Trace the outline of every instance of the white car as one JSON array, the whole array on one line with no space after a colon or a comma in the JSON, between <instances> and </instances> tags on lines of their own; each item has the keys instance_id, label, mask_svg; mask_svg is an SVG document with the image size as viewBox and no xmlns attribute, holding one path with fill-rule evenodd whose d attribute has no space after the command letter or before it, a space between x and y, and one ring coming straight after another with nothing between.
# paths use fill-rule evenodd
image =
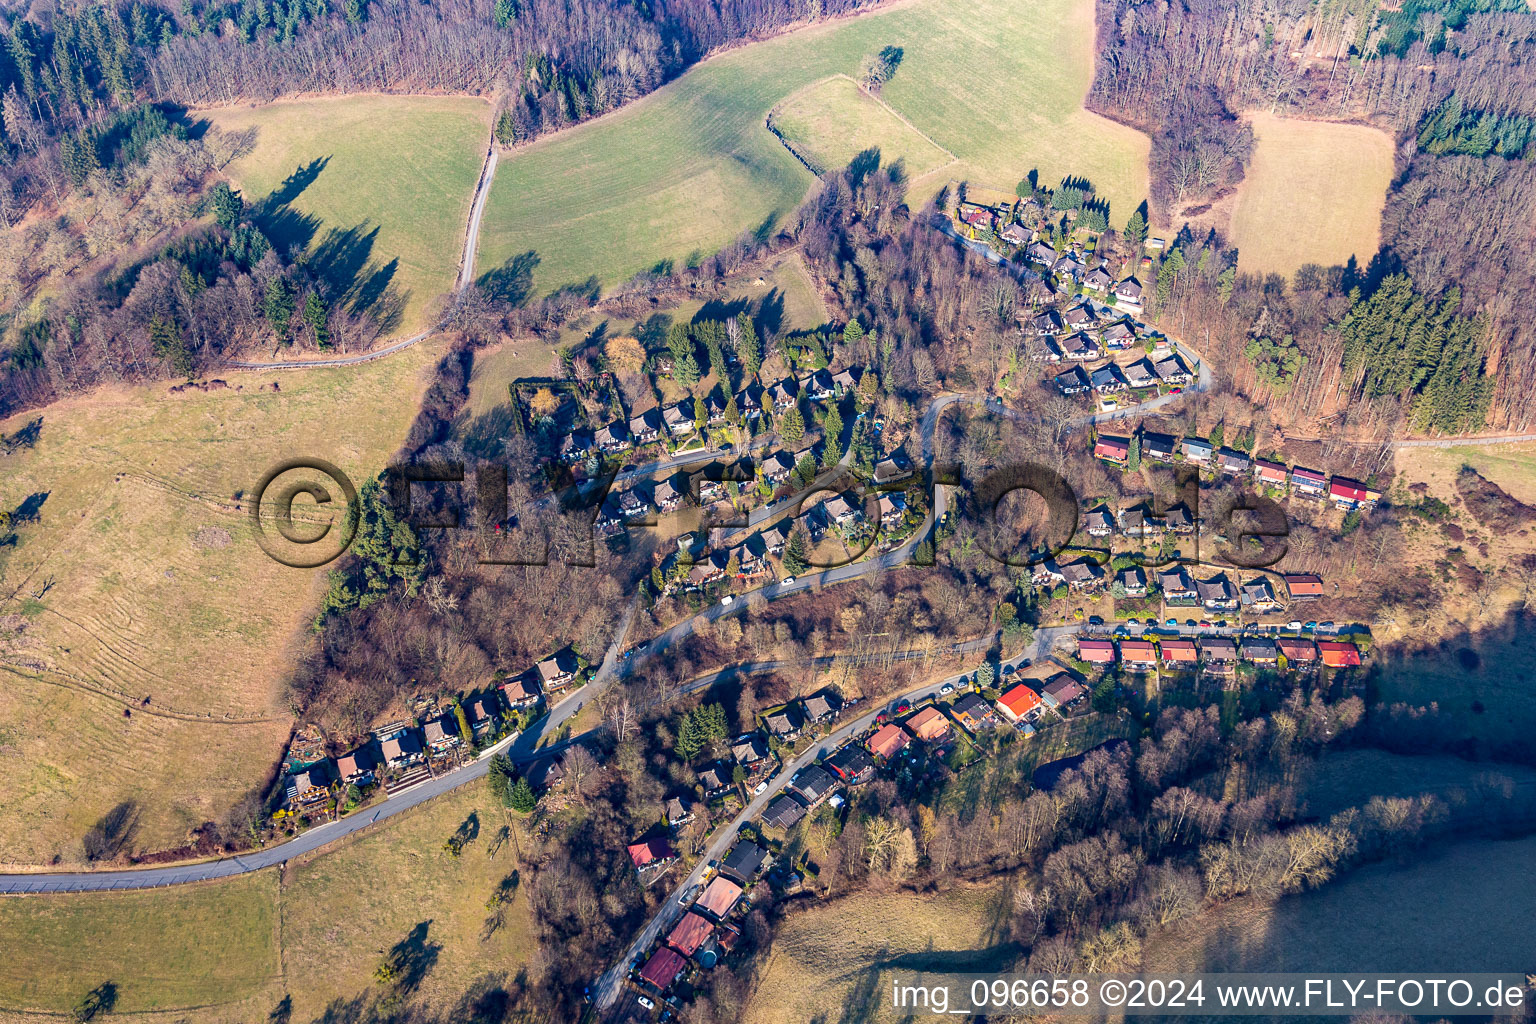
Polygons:
<instances>
[{"instance_id":1,"label":"white car","mask_svg":"<svg viewBox=\"0 0 1536 1024\"><path fill-rule=\"evenodd\" d=\"M755 787L753 791L754 795L759 795L767 789L768 785L767 780L764 780Z\"/></svg>"},{"instance_id":2,"label":"white car","mask_svg":"<svg viewBox=\"0 0 1536 1024\"><path fill-rule=\"evenodd\" d=\"M732 604L734 600L734 595L727 595L721 599L720 604L723 606L728 606Z\"/></svg>"},{"instance_id":3,"label":"white car","mask_svg":"<svg viewBox=\"0 0 1536 1024\"><path fill-rule=\"evenodd\" d=\"M1287 624L1286 628L1293 631L1299 631L1302 626L1302 622L1299 620L1294 620Z\"/></svg>"},{"instance_id":4,"label":"white car","mask_svg":"<svg viewBox=\"0 0 1536 1024\"><path fill-rule=\"evenodd\" d=\"M782 586L787 586L793 584L795 581L795 577L789 576L781 580L780 582Z\"/></svg>"},{"instance_id":5,"label":"white car","mask_svg":"<svg viewBox=\"0 0 1536 1024\"><path fill-rule=\"evenodd\" d=\"M942 694L951 694L954 690L954 686L950 684L945 684L940 688L939 693Z\"/></svg>"},{"instance_id":6,"label":"white car","mask_svg":"<svg viewBox=\"0 0 1536 1024\"><path fill-rule=\"evenodd\" d=\"M637 997L638 1003L647 1010L653 1010L656 1008L656 1004L649 998L643 995Z\"/></svg>"}]
</instances>

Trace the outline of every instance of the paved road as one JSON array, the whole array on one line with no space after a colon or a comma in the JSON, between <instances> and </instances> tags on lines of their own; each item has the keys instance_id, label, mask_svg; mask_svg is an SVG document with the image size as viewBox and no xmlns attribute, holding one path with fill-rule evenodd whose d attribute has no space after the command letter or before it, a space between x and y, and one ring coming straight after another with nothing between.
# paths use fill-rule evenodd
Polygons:
<instances>
[{"instance_id":1,"label":"paved road","mask_svg":"<svg viewBox=\"0 0 1536 1024\"><path fill-rule=\"evenodd\" d=\"M356 365L387 357L415 345L438 331L440 324L427 329L378 349L356 355L313 360L255 361L234 360L224 364L233 369L256 370L286 370L332 368ZM497 147L492 143L483 168L467 226L465 244L456 281L456 290L461 290L474 280L475 258L480 224L498 161Z\"/></svg>"},{"instance_id":2,"label":"paved road","mask_svg":"<svg viewBox=\"0 0 1536 1024\"><path fill-rule=\"evenodd\" d=\"M700 883L710 863L719 861L735 841L741 827L754 818L780 793L796 773L870 727L880 713L893 710L903 700L914 702L936 696L944 685L955 686L967 672L960 672L936 682L929 682L871 708L842 725L782 768L762 793L755 796L729 824L723 828L702 854L692 871L680 881L655 915L634 939L618 962L595 982L594 1002L601 1009L609 1008L619 998L631 966L671 927L684 911L678 901L690 887ZM1024 651L1002 663L1004 668L1018 665L1022 660L1039 658L1041 651L1049 652L1058 638L1077 632L1077 626L1043 627Z\"/></svg>"}]
</instances>

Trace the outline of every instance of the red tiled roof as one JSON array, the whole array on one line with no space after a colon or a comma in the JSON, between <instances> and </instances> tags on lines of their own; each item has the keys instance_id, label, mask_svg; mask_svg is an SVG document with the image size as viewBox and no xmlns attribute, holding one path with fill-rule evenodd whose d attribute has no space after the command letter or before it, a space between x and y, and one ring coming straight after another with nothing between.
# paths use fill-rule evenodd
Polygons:
<instances>
[{"instance_id":1,"label":"red tiled roof","mask_svg":"<svg viewBox=\"0 0 1536 1024\"><path fill-rule=\"evenodd\" d=\"M628 853L637 868L642 868L656 862L675 858L676 854L664 839L654 838L633 844L628 847Z\"/></svg>"},{"instance_id":2,"label":"red tiled roof","mask_svg":"<svg viewBox=\"0 0 1536 1024\"><path fill-rule=\"evenodd\" d=\"M735 905L743 891L741 886L721 876L717 876L710 883L698 901L698 906L709 911L718 918L723 918Z\"/></svg>"},{"instance_id":3,"label":"red tiled roof","mask_svg":"<svg viewBox=\"0 0 1536 1024\"><path fill-rule=\"evenodd\" d=\"M1364 501L1367 496L1367 491L1364 485L1359 482L1346 478L1335 476L1330 483L1329 491L1330 495L1356 501Z\"/></svg>"},{"instance_id":4,"label":"red tiled roof","mask_svg":"<svg viewBox=\"0 0 1536 1024\"><path fill-rule=\"evenodd\" d=\"M1116 659L1115 649L1113 643L1107 640L1093 640L1079 639L1079 657L1085 661L1095 663L1113 663Z\"/></svg>"},{"instance_id":5,"label":"red tiled roof","mask_svg":"<svg viewBox=\"0 0 1536 1024\"><path fill-rule=\"evenodd\" d=\"M1154 643L1143 640L1122 640L1120 644L1120 651L1122 659L1127 662L1154 663L1157 659Z\"/></svg>"},{"instance_id":6,"label":"red tiled roof","mask_svg":"<svg viewBox=\"0 0 1536 1024\"><path fill-rule=\"evenodd\" d=\"M928 707L913 716L906 724L909 731L917 738L923 740L930 740L944 735L949 729L948 720L936 708Z\"/></svg>"},{"instance_id":7,"label":"red tiled roof","mask_svg":"<svg viewBox=\"0 0 1536 1024\"><path fill-rule=\"evenodd\" d=\"M1254 460L1254 467L1258 479L1279 483L1284 483L1287 477L1287 468L1284 464L1263 460Z\"/></svg>"},{"instance_id":8,"label":"red tiled roof","mask_svg":"<svg viewBox=\"0 0 1536 1024\"><path fill-rule=\"evenodd\" d=\"M655 952L641 969L640 977L658 989L664 991L673 983L686 967L687 960L676 951L663 946Z\"/></svg>"},{"instance_id":9,"label":"red tiled roof","mask_svg":"<svg viewBox=\"0 0 1536 1024\"><path fill-rule=\"evenodd\" d=\"M668 944L686 956L691 956L709 939L714 927L713 923L695 912L689 911L671 932L667 940Z\"/></svg>"},{"instance_id":10,"label":"red tiled roof","mask_svg":"<svg viewBox=\"0 0 1536 1024\"><path fill-rule=\"evenodd\" d=\"M894 724L887 724L870 737L866 744L867 748L871 753L884 758L889 758L906 746L909 740L905 732Z\"/></svg>"},{"instance_id":11,"label":"red tiled roof","mask_svg":"<svg viewBox=\"0 0 1536 1024\"><path fill-rule=\"evenodd\" d=\"M1095 444L1094 456L1122 459L1127 457L1129 453L1129 447L1128 443L1119 439L1101 437Z\"/></svg>"},{"instance_id":12,"label":"red tiled roof","mask_svg":"<svg viewBox=\"0 0 1536 1024\"><path fill-rule=\"evenodd\" d=\"M1186 639L1168 639L1161 642L1161 652L1164 662L1195 662L1197 658L1196 648L1193 641Z\"/></svg>"},{"instance_id":13,"label":"red tiled roof","mask_svg":"<svg viewBox=\"0 0 1536 1024\"><path fill-rule=\"evenodd\" d=\"M1282 577L1291 595L1320 596L1324 593L1322 578L1315 574L1287 574Z\"/></svg>"},{"instance_id":14,"label":"red tiled roof","mask_svg":"<svg viewBox=\"0 0 1536 1024\"><path fill-rule=\"evenodd\" d=\"M1020 684L1009 690L1000 697L997 703L1015 718L1022 718L1035 708L1040 706L1041 701L1038 695L1028 686Z\"/></svg>"},{"instance_id":15,"label":"red tiled roof","mask_svg":"<svg viewBox=\"0 0 1536 1024\"><path fill-rule=\"evenodd\" d=\"M1317 657L1317 649L1311 641L1302 639L1281 638L1277 640L1277 645L1281 654L1291 661L1315 661Z\"/></svg>"},{"instance_id":16,"label":"red tiled roof","mask_svg":"<svg viewBox=\"0 0 1536 1024\"><path fill-rule=\"evenodd\" d=\"M1318 644L1321 654L1323 664L1330 667L1338 667L1357 666L1361 664L1361 660L1358 648L1352 643L1323 641Z\"/></svg>"}]
</instances>

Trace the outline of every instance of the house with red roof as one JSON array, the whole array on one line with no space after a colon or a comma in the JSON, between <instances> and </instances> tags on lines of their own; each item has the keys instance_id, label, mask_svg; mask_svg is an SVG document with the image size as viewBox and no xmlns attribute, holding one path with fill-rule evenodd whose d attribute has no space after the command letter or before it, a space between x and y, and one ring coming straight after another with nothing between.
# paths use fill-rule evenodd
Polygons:
<instances>
[{"instance_id":1,"label":"house with red roof","mask_svg":"<svg viewBox=\"0 0 1536 1024\"><path fill-rule=\"evenodd\" d=\"M1120 654L1122 663L1129 668L1138 669L1145 669L1155 667L1158 661L1157 650L1156 646L1153 642L1139 639L1128 639L1120 641Z\"/></svg>"},{"instance_id":2,"label":"house with red roof","mask_svg":"<svg viewBox=\"0 0 1536 1024\"><path fill-rule=\"evenodd\" d=\"M1291 601L1302 601L1313 600L1324 596L1324 586L1322 576L1312 573L1292 573L1282 575L1282 579L1287 589Z\"/></svg>"},{"instance_id":3,"label":"house with red roof","mask_svg":"<svg viewBox=\"0 0 1536 1024\"><path fill-rule=\"evenodd\" d=\"M639 841L628 846L628 852L637 870L644 870L659 867L669 863L677 858L677 854L663 838L657 837Z\"/></svg>"},{"instance_id":4,"label":"house with red roof","mask_svg":"<svg viewBox=\"0 0 1536 1024\"><path fill-rule=\"evenodd\" d=\"M695 912L689 910L674 928L667 938L667 944L686 957L692 957L712 936L715 926L712 922Z\"/></svg>"},{"instance_id":5,"label":"house with red roof","mask_svg":"<svg viewBox=\"0 0 1536 1024\"><path fill-rule=\"evenodd\" d=\"M943 740L950 732L950 725L948 720L937 708L930 706L919 712L906 722L906 728L917 739L927 742L934 742Z\"/></svg>"},{"instance_id":6,"label":"house with red roof","mask_svg":"<svg viewBox=\"0 0 1536 1024\"><path fill-rule=\"evenodd\" d=\"M1254 459L1252 465L1253 476L1260 483L1281 487L1285 487L1288 477L1288 470L1285 464L1263 459Z\"/></svg>"},{"instance_id":7,"label":"house with red roof","mask_svg":"<svg viewBox=\"0 0 1536 1024\"><path fill-rule=\"evenodd\" d=\"M1198 654L1194 641L1187 639L1165 639L1160 642L1160 651L1163 663L1167 665L1178 666L1194 666L1198 660Z\"/></svg>"},{"instance_id":8,"label":"house with red roof","mask_svg":"<svg viewBox=\"0 0 1536 1024\"><path fill-rule=\"evenodd\" d=\"M1117 465L1124 465L1129 455L1129 440L1125 438L1101 435L1096 441L1093 453L1094 457Z\"/></svg>"},{"instance_id":9,"label":"house with red roof","mask_svg":"<svg viewBox=\"0 0 1536 1024\"><path fill-rule=\"evenodd\" d=\"M1325 666L1332 668L1359 666L1361 662L1359 650L1355 645L1347 642L1321 641L1317 645L1320 651L1322 662Z\"/></svg>"},{"instance_id":10,"label":"house with red roof","mask_svg":"<svg viewBox=\"0 0 1536 1024\"><path fill-rule=\"evenodd\" d=\"M1006 691L997 701L997 707L1010 721L1018 722L1024 719L1029 713L1042 706L1041 697L1033 690L1022 683Z\"/></svg>"},{"instance_id":11,"label":"house with red roof","mask_svg":"<svg viewBox=\"0 0 1536 1024\"><path fill-rule=\"evenodd\" d=\"M1352 510L1368 503L1368 490L1364 484L1358 481L1335 475L1329 483L1329 497L1338 508L1347 511Z\"/></svg>"},{"instance_id":12,"label":"house with red roof","mask_svg":"<svg viewBox=\"0 0 1536 1024\"><path fill-rule=\"evenodd\" d=\"M640 979L653 987L660 993L665 993L687 969L687 960L683 955L668 947L662 946L651 956L640 970L639 975Z\"/></svg>"},{"instance_id":13,"label":"house with red roof","mask_svg":"<svg viewBox=\"0 0 1536 1024\"><path fill-rule=\"evenodd\" d=\"M889 760L911 743L909 735L899 727L888 723L871 736L866 742L866 747L872 755Z\"/></svg>"},{"instance_id":14,"label":"house with red roof","mask_svg":"<svg viewBox=\"0 0 1536 1024\"><path fill-rule=\"evenodd\" d=\"M1092 664L1112 664L1117 660L1115 648L1112 641L1099 639L1083 639L1079 638L1079 659Z\"/></svg>"}]
</instances>

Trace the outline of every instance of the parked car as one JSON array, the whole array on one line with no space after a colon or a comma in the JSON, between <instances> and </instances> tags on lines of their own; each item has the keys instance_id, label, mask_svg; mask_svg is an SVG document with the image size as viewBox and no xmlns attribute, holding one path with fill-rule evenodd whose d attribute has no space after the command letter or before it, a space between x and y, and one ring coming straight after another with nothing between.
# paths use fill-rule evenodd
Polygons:
<instances>
[{"instance_id":1,"label":"parked car","mask_svg":"<svg viewBox=\"0 0 1536 1024\"><path fill-rule=\"evenodd\" d=\"M1291 630L1300 630L1302 626L1302 622L1299 620L1293 620L1285 627Z\"/></svg>"},{"instance_id":2,"label":"parked car","mask_svg":"<svg viewBox=\"0 0 1536 1024\"><path fill-rule=\"evenodd\" d=\"M1314 621L1307 621L1302 628L1306 631L1312 631L1316 629L1318 624Z\"/></svg>"},{"instance_id":3,"label":"parked car","mask_svg":"<svg viewBox=\"0 0 1536 1024\"><path fill-rule=\"evenodd\" d=\"M720 604L723 606L728 606L732 604L734 600L734 595L727 595L721 599Z\"/></svg>"},{"instance_id":4,"label":"parked car","mask_svg":"<svg viewBox=\"0 0 1536 1024\"><path fill-rule=\"evenodd\" d=\"M1176 628L1178 625L1178 620L1175 618L1169 618L1165 621L1167 626Z\"/></svg>"},{"instance_id":5,"label":"parked car","mask_svg":"<svg viewBox=\"0 0 1536 1024\"><path fill-rule=\"evenodd\" d=\"M759 795L767 789L768 785L768 781L764 780L754 787L753 794L755 795Z\"/></svg>"},{"instance_id":6,"label":"parked car","mask_svg":"<svg viewBox=\"0 0 1536 1024\"><path fill-rule=\"evenodd\" d=\"M656 1006L655 1002L646 996L642 995L637 997L638 1003L647 1010L654 1010Z\"/></svg>"},{"instance_id":7,"label":"parked car","mask_svg":"<svg viewBox=\"0 0 1536 1024\"><path fill-rule=\"evenodd\" d=\"M1100 616L1094 615L1088 617L1088 624L1097 626L1103 624L1104 620Z\"/></svg>"},{"instance_id":8,"label":"parked car","mask_svg":"<svg viewBox=\"0 0 1536 1024\"><path fill-rule=\"evenodd\" d=\"M954 686L950 684L945 684L939 689L940 694L951 694L954 690Z\"/></svg>"},{"instance_id":9,"label":"parked car","mask_svg":"<svg viewBox=\"0 0 1536 1024\"><path fill-rule=\"evenodd\" d=\"M796 581L794 576L788 576L781 580L780 582L782 586L787 586L792 584Z\"/></svg>"}]
</instances>

